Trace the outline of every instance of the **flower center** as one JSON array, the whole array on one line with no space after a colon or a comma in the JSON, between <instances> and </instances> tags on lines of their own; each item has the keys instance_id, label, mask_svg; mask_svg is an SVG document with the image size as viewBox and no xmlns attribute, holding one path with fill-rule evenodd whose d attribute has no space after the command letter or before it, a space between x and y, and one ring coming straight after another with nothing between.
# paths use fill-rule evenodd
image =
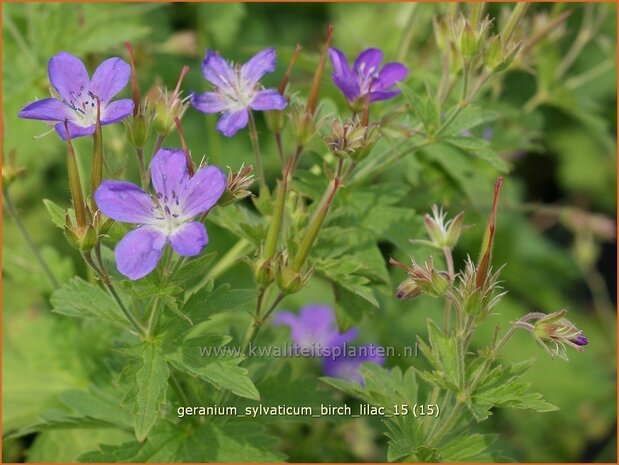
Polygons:
<instances>
[{"instance_id":1,"label":"flower center","mask_svg":"<svg viewBox=\"0 0 619 465\"><path fill-rule=\"evenodd\" d=\"M219 90L228 103L229 108L233 111L244 109L248 107L255 93L255 87L245 82L241 77L240 72L240 68L235 68L235 79L231 82L227 82L228 86L225 88L220 88Z\"/></svg>"},{"instance_id":2,"label":"flower center","mask_svg":"<svg viewBox=\"0 0 619 465\"><path fill-rule=\"evenodd\" d=\"M89 127L96 124L97 112L97 101L98 97L91 92L85 90L84 86L81 86L79 92L71 91L69 93L70 97L69 101L63 99L63 102L73 110L75 117L73 122L83 127Z\"/></svg>"},{"instance_id":3,"label":"flower center","mask_svg":"<svg viewBox=\"0 0 619 465\"><path fill-rule=\"evenodd\" d=\"M379 76L378 68L375 66L371 66L366 69L366 63L361 63L358 68L358 72L360 79L359 85L361 95L366 94L371 91L371 88L375 80L377 80Z\"/></svg>"},{"instance_id":4,"label":"flower center","mask_svg":"<svg viewBox=\"0 0 619 465\"><path fill-rule=\"evenodd\" d=\"M156 206L152 208L154 218L155 218L156 223L153 225L167 235L171 234L180 226L185 223L185 220L179 198L176 192L173 189L169 197L161 193L157 193Z\"/></svg>"}]
</instances>

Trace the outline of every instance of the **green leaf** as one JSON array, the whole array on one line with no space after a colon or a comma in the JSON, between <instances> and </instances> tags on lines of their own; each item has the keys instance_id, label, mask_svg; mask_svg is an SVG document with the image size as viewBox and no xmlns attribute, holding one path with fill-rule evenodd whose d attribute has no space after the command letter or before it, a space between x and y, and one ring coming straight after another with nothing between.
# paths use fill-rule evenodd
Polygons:
<instances>
[{"instance_id":1,"label":"green leaf","mask_svg":"<svg viewBox=\"0 0 619 465\"><path fill-rule=\"evenodd\" d=\"M440 453L441 462L452 462L475 461L479 460L481 455L496 441L498 435L492 435L472 434L457 437L444 446L441 446Z\"/></svg>"},{"instance_id":2,"label":"green leaf","mask_svg":"<svg viewBox=\"0 0 619 465\"><path fill-rule=\"evenodd\" d=\"M160 422L152 431L146 441L141 444L131 442L116 446L102 445L100 451L82 455L78 461L99 463L148 462L168 463L173 462L192 462L196 463L215 462L282 462L286 457L278 451L278 440L267 434L261 425L247 423L229 422L223 425L208 424L197 427L182 424L178 425L167 422Z\"/></svg>"},{"instance_id":3,"label":"green leaf","mask_svg":"<svg viewBox=\"0 0 619 465\"><path fill-rule=\"evenodd\" d=\"M213 259L217 256L217 252L210 252L212 253L207 253L184 264L176 274L174 277L174 283L184 283L187 287L187 282L203 278L207 273L209 266Z\"/></svg>"},{"instance_id":4,"label":"green leaf","mask_svg":"<svg viewBox=\"0 0 619 465\"><path fill-rule=\"evenodd\" d=\"M422 351L435 370L430 377L422 371L418 373L430 382L439 382L441 386L454 391L458 389L458 359L455 336L446 336L442 331L432 320L428 320L428 335L430 346L420 343L419 346Z\"/></svg>"},{"instance_id":5,"label":"green leaf","mask_svg":"<svg viewBox=\"0 0 619 465\"><path fill-rule=\"evenodd\" d=\"M52 201L48 199L43 199L43 202L48 211L53 222L60 229L64 230L65 224L65 209L64 209Z\"/></svg>"},{"instance_id":6,"label":"green leaf","mask_svg":"<svg viewBox=\"0 0 619 465\"><path fill-rule=\"evenodd\" d=\"M476 105L468 105L458 115L441 134L447 136L454 135L460 135L464 131L486 124L490 123L498 119L501 115L499 111L485 109Z\"/></svg>"},{"instance_id":7,"label":"green leaf","mask_svg":"<svg viewBox=\"0 0 619 465\"><path fill-rule=\"evenodd\" d=\"M467 153L475 156L487 162L496 168L500 172L505 173L509 171L509 168L506 161L501 158L491 147L489 142L484 139L473 137L452 136L444 139L444 141L452 145L461 149Z\"/></svg>"},{"instance_id":8,"label":"green leaf","mask_svg":"<svg viewBox=\"0 0 619 465\"><path fill-rule=\"evenodd\" d=\"M146 342L140 347L141 358L137 360L138 365L129 397L133 402L132 413L134 417L133 423L137 440L141 442L145 439L148 433L159 418L161 406L164 401L167 388L167 381L170 374L169 369L159 347L154 344Z\"/></svg>"},{"instance_id":9,"label":"green leaf","mask_svg":"<svg viewBox=\"0 0 619 465\"><path fill-rule=\"evenodd\" d=\"M127 328L127 320L112 297L102 289L85 281L79 277L75 277L52 294L50 299L54 312L72 317L90 318L94 318L102 320L124 328Z\"/></svg>"},{"instance_id":10,"label":"green leaf","mask_svg":"<svg viewBox=\"0 0 619 465\"><path fill-rule=\"evenodd\" d=\"M231 339L220 335L211 335L186 339L181 350L167 355L167 359L180 370L207 381L219 389L226 389L239 396L260 401L260 394L249 377L246 369L238 365L245 359L239 349L225 346Z\"/></svg>"}]
</instances>

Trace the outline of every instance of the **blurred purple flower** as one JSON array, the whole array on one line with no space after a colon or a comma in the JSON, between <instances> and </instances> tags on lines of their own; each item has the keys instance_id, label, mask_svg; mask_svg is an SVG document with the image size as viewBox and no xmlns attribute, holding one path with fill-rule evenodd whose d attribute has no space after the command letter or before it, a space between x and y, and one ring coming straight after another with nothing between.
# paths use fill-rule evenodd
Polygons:
<instances>
[{"instance_id":1,"label":"blurred purple flower","mask_svg":"<svg viewBox=\"0 0 619 465\"><path fill-rule=\"evenodd\" d=\"M306 348L316 350L315 356L319 356L323 350L341 346L357 337L358 333L357 329L353 328L344 333L340 333L336 324L334 312L331 308L325 305L314 304L303 307L300 311L298 315L290 312L282 311L278 312L274 319L273 325L285 325L291 328L291 335L294 343L300 348Z\"/></svg>"},{"instance_id":2,"label":"blurred purple flower","mask_svg":"<svg viewBox=\"0 0 619 465\"><path fill-rule=\"evenodd\" d=\"M127 85L131 71L130 66L119 57L111 58L101 63L90 79L85 66L79 58L67 52L60 52L49 60L48 69L49 79L57 96L36 101L23 108L17 115L22 118L57 122L54 128L64 141L67 137L64 121L68 122L69 134L74 138L94 134L97 115L97 98L100 102L101 124L105 125L119 121L130 115L133 110L133 101L130 99L110 100Z\"/></svg>"},{"instance_id":3,"label":"blurred purple flower","mask_svg":"<svg viewBox=\"0 0 619 465\"><path fill-rule=\"evenodd\" d=\"M220 169L214 166L204 166L189 178L186 156L182 150L161 148L151 160L150 170L156 198L149 195L136 185L123 181L104 180L94 195L97 206L107 216L117 221L142 225L124 236L115 249L115 253L118 270L133 281L150 273L157 265L162 255L165 245L169 242L176 253L182 256L194 256L199 254L208 242L208 237L204 223L191 220L214 206L226 188L226 177Z\"/></svg>"},{"instance_id":4,"label":"blurred purple flower","mask_svg":"<svg viewBox=\"0 0 619 465\"><path fill-rule=\"evenodd\" d=\"M384 363L384 358L381 354L381 348L372 344L362 346L348 349L357 355L352 355L348 353L344 353L338 357L323 358L323 371L328 376L345 379L356 382L363 385L364 381L362 376L359 372L362 363L373 363L381 365Z\"/></svg>"},{"instance_id":5,"label":"blurred purple flower","mask_svg":"<svg viewBox=\"0 0 619 465\"><path fill-rule=\"evenodd\" d=\"M393 87L398 83L405 79L408 73L407 67L401 63L394 62L386 64L380 69L383 58L383 53L380 49L369 48L361 52L355 61L351 70L345 54L336 48L331 48L329 52L333 70L332 77L335 83L341 90L352 105L359 105L367 94L370 93L370 101L376 101L389 99L399 94L400 90Z\"/></svg>"},{"instance_id":6,"label":"blurred purple flower","mask_svg":"<svg viewBox=\"0 0 619 465\"><path fill-rule=\"evenodd\" d=\"M274 319L274 325L285 325L291 328L293 341L296 346L312 350L312 355L323 359L323 370L326 375L351 380L363 385L363 379L358 370L363 362L368 362L381 364L385 361L378 353L377 346L369 345L358 347L351 347L347 345L358 336L358 328L353 328L344 333L340 333L337 327L333 309L326 305L314 304L303 307L298 315L290 312L282 311L277 313Z\"/></svg>"},{"instance_id":7,"label":"blurred purple flower","mask_svg":"<svg viewBox=\"0 0 619 465\"><path fill-rule=\"evenodd\" d=\"M286 106L288 101L275 89L261 89L259 82L264 75L275 70L276 60L276 49L270 48L258 53L242 66L234 66L225 60L217 53L207 49L205 58L202 63L202 72L206 80L215 86L216 91L192 95L191 102L196 109L205 113L223 113L217 124L217 129L226 136L230 137L248 124L250 110L260 111L275 110L283 110Z\"/></svg>"}]
</instances>

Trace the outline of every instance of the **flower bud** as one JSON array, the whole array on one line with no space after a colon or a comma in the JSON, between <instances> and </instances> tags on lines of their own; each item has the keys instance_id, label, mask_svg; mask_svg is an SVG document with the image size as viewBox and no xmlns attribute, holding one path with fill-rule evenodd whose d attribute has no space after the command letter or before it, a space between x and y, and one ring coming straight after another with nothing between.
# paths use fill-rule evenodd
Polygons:
<instances>
[{"instance_id":1,"label":"flower bud","mask_svg":"<svg viewBox=\"0 0 619 465\"><path fill-rule=\"evenodd\" d=\"M2 171L2 177L3 187L7 187L14 181L20 177L26 172L26 168L18 164L16 155L16 151L14 149L9 152L7 157L3 160Z\"/></svg>"},{"instance_id":2,"label":"flower bud","mask_svg":"<svg viewBox=\"0 0 619 465\"><path fill-rule=\"evenodd\" d=\"M557 312L539 318L533 326L532 333L545 347L552 357L557 356L567 360L566 346L571 347L578 351L584 351L583 347L588 344L588 339L584 336L583 331L578 329L573 323L564 317L568 310L564 309Z\"/></svg>"},{"instance_id":3,"label":"flower bud","mask_svg":"<svg viewBox=\"0 0 619 465\"><path fill-rule=\"evenodd\" d=\"M435 39L437 46L437 48L444 51L448 46L451 40L451 35L450 31L449 18L443 15L438 16L433 16L433 27Z\"/></svg>"},{"instance_id":4,"label":"flower bud","mask_svg":"<svg viewBox=\"0 0 619 465\"><path fill-rule=\"evenodd\" d=\"M341 119L337 118L332 121L330 134L323 139L331 152L337 157L345 158L349 157L356 161L359 161L366 157L375 143L381 137L376 125L363 126L358 120L349 120L344 124Z\"/></svg>"},{"instance_id":5,"label":"flower bud","mask_svg":"<svg viewBox=\"0 0 619 465\"><path fill-rule=\"evenodd\" d=\"M64 228L65 236L71 245L81 252L88 252L94 248L98 241L98 234L94 227L90 224L85 227L81 227L77 225L69 224L68 227L65 223L65 230Z\"/></svg>"},{"instance_id":6,"label":"flower bud","mask_svg":"<svg viewBox=\"0 0 619 465\"><path fill-rule=\"evenodd\" d=\"M293 267L289 265L288 255L284 252L278 256L278 259L275 276L277 285L282 292L288 294L292 294L301 290L307 283L313 273L313 269L309 269L308 271L296 271Z\"/></svg>"},{"instance_id":7,"label":"flower bud","mask_svg":"<svg viewBox=\"0 0 619 465\"><path fill-rule=\"evenodd\" d=\"M273 262L271 258L264 259L260 258L255 261L253 265L253 269L255 281L259 288L263 289L270 285L274 280L275 275L273 267Z\"/></svg>"},{"instance_id":8,"label":"flower bud","mask_svg":"<svg viewBox=\"0 0 619 465\"><path fill-rule=\"evenodd\" d=\"M175 126L175 119L182 117L189 105L186 98L181 98L181 92L180 87L184 77L189 68L186 65L181 72L175 89L172 93L160 86L152 88L148 93L147 98L147 106L154 114L154 127L158 134L164 136L170 133Z\"/></svg>"},{"instance_id":9,"label":"flower bud","mask_svg":"<svg viewBox=\"0 0 619 465\"><path fill-rule=\"evenodd\" d=\"M129 120L128 127L128 138L130 142L135 148L139 149L143 148L149 135L151 127L151 118L145 118L144 114L140 114Z\"/></svg>"},{"instance_id":10,"label":"flower bud","mask_svg":"<svg viewBox=\"0 0 619 465\"><path fill-rule=\"evenodd\" d=\"M440 249L447 248L453 248L457 243L463 228L463 224L464 212L461 212L452 219L446 222L446 214L437 205L433 205L432 210L432 215L426 214L424 220L426 231L433 245Z\"/></svg>"},{"instance_id":11,"label":"flower bud","mask_svg":"<svg viewBox=\"0 0 619 465\"><path fill-rule=\"evenodd\" d=\"M464 20L464 25L461 33L460 40L460 48L462 55L469 58L473 56L478 52L479 48L479 42L477 37L475 33L468 22L469 21Z\"/></svg>"},{"instance_id":12,"label":"flower bud","mask_svg":"<svg viewBox=\"0 0 619 465\"><path fill-rule=\"evenodd\" d=\"M230 170L227 177L227 181L226 190L217 203L221 206L225 206L239 201L253 194L249 190L255 179L252 173L253 167L250 165L247 167L242 166L238 172L234 173Z\"/></svg>"},{"instance_id":13,"label":"flower bud","mask_svg":"<svg viewBox=\"0 0 619 465\"><path fill-rule=\"evenodd\" d=\"M446 273L435 270L432 257L429 257L422 267L414 261L410 267L405 266L392 259L389 262L405 269L407 272L411 281L417 286L422 293L435 297L441 297L446 293L449 287L449 282L446 276Z\"/></svg>"},{"instance_id":14,"label":"flower bud","mask_svg":"<svg viewBox=\"0 0 619 465\"><path fill-rule=\"evenodd\" d=\"M396 291L395 295L398 299L403 300L408 300L416 297L421 294L421 290L413 280L409 278L400 283Z\"/></svg>"}]
</instances>

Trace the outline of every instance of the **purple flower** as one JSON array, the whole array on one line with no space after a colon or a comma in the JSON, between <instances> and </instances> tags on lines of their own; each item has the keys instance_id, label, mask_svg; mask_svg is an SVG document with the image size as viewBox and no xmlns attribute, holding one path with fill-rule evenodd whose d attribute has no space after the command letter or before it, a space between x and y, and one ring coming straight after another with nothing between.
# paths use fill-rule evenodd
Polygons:
<instances>
[{"instance_id":1,"label":"purple flower","mask_svg":"<svg viewBox=\"0 0 619 465\"><path fill-rule=\"evenodd\" d=\"M394 62L386 64L380 69L383 58L383 52L375 48L369 48L360 53L356 59L351 70L345 54L336 48L330 48L329 52L333 70L332 77L335 83L345 95L351 105L356 106L361 105L365 96L370 93L370 101L376 101L389 99L399 94L400 90L393 87L398 83L405 79L408 73L407 67L401 63Z\"/></svg>"},{"instance_id":2,"label":"purple flower","mask_svg":"<svg viewBox=\"0 0 619 465\"><path fill-rule=\"evenodd\" d=\"M384 358L380 347L370 344L357 347L348 347L348 352L343 354L338 357L329 357L323 359L323 371L328 376L345 379L356 382L363 385L364 381L359 369L363 363L373 363L381 365L384 363Z\"/></svg>"},{"instance_id":3,"label":"purple flower","mask_svg":"<svg viewBox=\"0 0 619 465\"><path fill-rule=\"evenodd\" d=\"M189 178L186 156L181 149L159 149L150 164L152 183L157 197L152 197L134 184L123 181L104 180L94 195L97 206L105 215L119 222L133 223L141 225L124 236L115 249L115 253L118 270L124 275L133 280L139 279L152 271L160 260L165 246L169 241L175 253L184 256L194 256L199 254L208 242L208 237L204 224L198 221L192 221L195 217L207 211L216 204L226 188L226 177L220 169L214 166L204 166Z\"/></svg>"},{"instance_id":4,"label":"purple flower","mask_svg":"<svg viewBox=\"0 0 619 465\"><path fill-rule=\"evenodd\" d=\"M578 346L584 346L588 344L588 339L582 334L578 336L571 339L571 343L572 342Z\"/></svg>"},{"instance_id":5,"label":"purple flower","mask_svg":"<svg viewBox=\"0 0 619 465\"><path fill-rule=\"evenodd\" d=\"M274 89L262 89L258 81L266 74L275 71L276 53L272 48L261 51L240 67L231 65L217 53L207 49L205 58L202 63L202 72L206 80L215 86L216 91L192 95L191 102L196 109L205 113L223 113L217 124L217 129L226 136L230 137L248 125L249 110L263 111L270 110L283 110L286 106L288 101Z\"/></svg>"},{"instance_id":6,"label":"purple flower","mask_svg":"<svg viewBox=\"0 0 619 465\"><path fill-rule=\"evenodd\" d=\"M66 52L60 52L49 60L48 69L49 79L58 97L38 100L26 106L17 115L22 118L56 122L55 129L62 139L66 140L64 121L68 122L69 131L72 138L94 134L97 115L97 98L100 102L101 124L110 124L121 120L131 114L133 109L133 101L130 99L110 100L127 85L132 70L129 65L118 57L108 59L99 65L91 79L82 61L78 58Z\"/></svg>"},{"instance_id":7,"label":"purple flower","mask_svg":"<svg viewBox=\"0 0 619 465\"><path fill-rule=\"evenodd\" d=\"M325 375L351 380L363 385L363 379L358 370L362 363L367 362L382 364L384 359L374 345L367 345L359 347L354 347L347 345L358 336L358 330L353 328L344 333L340 333L337 327L333 309L325 305L314 304L303 307L298 315L285 311L277 313L274 321L274 325L288 325L292 331L292 338L296 346L312 350L312 355L321 357L323 361L322 367Z\"/></svg>"},{"instance_id":8,"label":"purple flower","mask_svg":"<svg viewBox=\"0 0 619 465\"><path fill-rule=\"evenodd\" d=\"M333 310L326 305L314 304L303 307L297 315L293 313L284 311L278 312L274 320L274 325L285 325L290 327L292 331L292 338L295 344L301 348L307 348L317 351L314 355L318 355L326 349L328 350L332 348L341 346L357 337L358 333L356 327L344 333L340 333L337 327Z\"/></svg>"}]
</instances>

